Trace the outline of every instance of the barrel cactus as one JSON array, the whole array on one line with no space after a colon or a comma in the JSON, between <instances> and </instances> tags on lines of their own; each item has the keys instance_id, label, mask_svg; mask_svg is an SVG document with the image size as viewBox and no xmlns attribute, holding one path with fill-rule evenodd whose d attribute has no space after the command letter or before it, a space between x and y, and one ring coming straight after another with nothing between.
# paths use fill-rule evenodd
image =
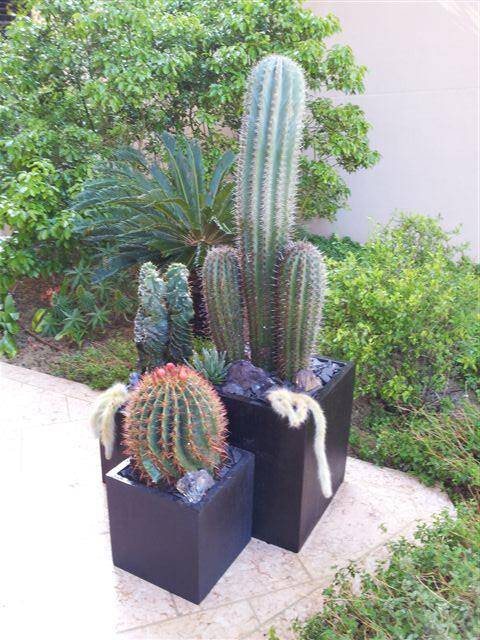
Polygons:
<instances>
[{"instance_id":1,"label":"barrel cactus","mask_svg":"<svg viewBox=\"0 0 480 640\"><path fill-rule=\"evenodd\" d=\"M125 411L124 446L139 477L147 484L165 483L172 485L187 472L205 469L214 476L227 459L226 423L225 410L216 391L201 375L186 366L169 363L143 376L137 388L132 392Z\"/></svg>"},{"instance_id":2,"label":"barrel cactus","mask_svg":"<svg viewBox=\"0 0 480 640\"><path fill-rule=\"evenodd\" d=\"M192 330L190 324L194 314L193 305L188 286L188 271L184 265L179 263L171 264L163 277L151 262L143 263L140 270L138 291L139 299L139 308L136 315L134 332L139 358L139 366L142 371L150 370L170 360L181 362L190 357L192 353Z\"/></svg>"},{"instance_id":3,"label":"barrel cactus","mask_svg":"<svg viewBox=\"0 0 480 640\"><path fill-rule=\"evenodd\" d=\"M305 82L301 68L293 61L282 56L272 55L262 60L251 73L246 100L246 108L241 131L241 148L237 167L236 204L237 252L220 247L214 249L208 254L203 274L203 285L212 337L218 348L225 351L232 360L241 356L238 335L243 343L245 332L238 329L243 320L241 312L232 313L233 309L244 308L248 327L248 343L254 364L292 380L298 370L308 367L321 314L325 281L325 268L321 254L308 243L291 244L295 215L295 205L298 159L302 135L302 124L305 100ZM298 288L315 293L314 300L294 294ZM288 268L283 263L287 255L289 262ZM238 263L238 274L233 268Z\"/></svg>"}]
</instances>

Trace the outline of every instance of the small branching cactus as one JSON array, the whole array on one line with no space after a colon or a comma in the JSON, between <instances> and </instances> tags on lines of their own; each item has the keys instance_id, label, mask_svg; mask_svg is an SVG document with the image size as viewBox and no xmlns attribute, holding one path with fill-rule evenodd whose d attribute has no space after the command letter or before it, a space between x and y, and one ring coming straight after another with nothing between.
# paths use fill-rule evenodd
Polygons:
<instances>
[{"instance_id":1,"label":"small branching cactus","mask_svg":"<svg viewBox=\"0 0 480 640\"><path fill-rule=\"evenodd\" d=\"M193 306L188 287L188 271L183 264L171 264L165 274L165 278L161 276L158 270L151 262L142 265L139 276L139 308L136 316L134 333L139 357L139 363L142 371L151 370L169 360L181 362L192 355L192 330L190 324L193 317Z\"/></svg>"},{"instance_id":2,"label":"small branching cactus","mask_svg":"<svg viewBox=\"0 0 480 640\"><path fill-rule=\"evenodd\" d=\"M168 311L165 297L166 293L166 284L156 268L151 262L142 264L139 275L139 284L138 288L139 306L135 319L134 328L135 341L139 355L140 366L142 370L150 369L166 361L168 355L167 350L169 337L168 332Z\"/></svg>"},{"instance_id":3,"label":"small branching cactus","mask_svg":"<svg viewBox=\"0 0 480 640\"><path fill-rule=\"evenodd\" d=\"M305 99L305 82L301 68L293 61L281 56L273 55L262 60L251 73L241 134L241 149L238 162L236 193L237 252L226 248L215 248L208 254L203 273L203 285L212 337L218 348L227 352L229 360L243 358L245 352L242 307L245 311L248 327L248 343L253 364L278 373L292 381L297 371L308 366L321 316L325 270L321 254L307 243L290 244L294 221L298 158L302 135L302 122ZM284 308L286 298L296 302L298 309ZM289 265L281 264L285 258Z\"/></svg>"},{"instance_id":4,"label":"small branching cactus","mask_svg":"<svg viewBox=\"0 0 480 640\"><path fill-rule=\"evenodd\" d=\"M187 472L205 469L214 475L227 459L226 424L225 410L216 391L201 375L186 366L169 363L164 367L158 368L142 377L140 383L131 395L126 408L126 418L124 430L124 445L133 465L141 480L148 484L163 482L172 485Z\"/></svg>"},{"instance_id":5,"label":"small branching cactus","mask_svg":"<svg viewBox=\"0 0 480 640\"><path fill-rule=\"evenodd\" d=\"M169 311L169 357L175 362L180 362L189 357L192 353L192 333L191 322L194 316L193 304L189 289L188 279L189 273L187 268L183 264L175 263L169 267L165 273L166 285L166 299Z\"/></svg>"}]
</instances>

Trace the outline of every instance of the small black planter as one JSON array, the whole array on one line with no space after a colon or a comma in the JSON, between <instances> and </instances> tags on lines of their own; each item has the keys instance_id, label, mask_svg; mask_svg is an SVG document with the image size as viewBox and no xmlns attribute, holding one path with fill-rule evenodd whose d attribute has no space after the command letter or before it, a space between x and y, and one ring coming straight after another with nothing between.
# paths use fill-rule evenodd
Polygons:
<instances>
[{"instance_id":1,"label":"small black planter","mask_svg":"<svg viewBox=\"0 0 480 640\"><path fill-rule=\"evenodd\" d=\"M189 504L173 493L132 481L122 476L121 472L129 466L128 458L107 474L106 479L112 553L114 565L169 591L197 604L204 598L251 539L253 491L254 457L251 453L234 449L237 460L198 504Z\"/></svg>"},{"instance_id":2,"label":"small black planter","mask_svg":"<svg viewBox=\"0 0 480 640\"><path fill-rule=\"evenodd\" d=\"M295 552L299 551L330 502L322 494L317 475L317 463L313 448L314 426L312 417L299 429L290 428L286 420L279 417L266 402L220 393L227 409L231 444L255 453L255 482L254 495L253 536L272 544ZM342 368L327 385L310 393L320 404L326 417L327 425L326 447L332 478L332 486L334 494L344 480L353 396L354 376L354 364L341 362Z\"/></svg>"},{"instance_id":3,"label":"small black planter","mask_svg":"<svg viewBox=\"0 0 480 640\"><path fill-rule=\"evenodd\" d=\"M123 451L121 441L122 441L124 417L124 415L121 408L115 413L115 439L111 458L107 459L105 456L105 451L103 446L100 441L100 453L101 465L102 481L105 482L107 473L128 457Z\"/></svg>"}]
</instances>

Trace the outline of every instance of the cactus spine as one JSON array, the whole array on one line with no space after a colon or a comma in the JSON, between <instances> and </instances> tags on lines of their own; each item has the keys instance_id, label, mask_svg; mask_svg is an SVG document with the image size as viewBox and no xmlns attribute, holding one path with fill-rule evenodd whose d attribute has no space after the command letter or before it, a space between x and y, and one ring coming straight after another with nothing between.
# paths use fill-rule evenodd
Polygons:
<instances>
[{"instance_id":1,"label":"cactus spine","mask_svg":"<svg viewBox=\"0 0 480 640\"><path fill-rule=\"evenodd\" d=\"M276 324L277 328L278 348L276 354L277 369L280 376L291 381L299 370L306 367L313 352L320 324L326 281L326 270L321 253L313 246L307 242L289 243L280 258L277 279L278 299Z\"/></svg>"},{"instance_id":2,"label":"cactus spine","mask_svg":"<svg viewBox=\"0 0 480 640\"><path fill-rule=\"evenodd\" d=\"M248 339L253 363L292 380L296 372L308 366L320 320L325 278L325 270L321 253L306 243L290 244L294 221L297 172L305 97L305 85L301 67L287 58L273 55L264 59L253 69L249 83L241 135L241 149L238 162L236 214L238 255L241 274L229 280L228 286L221 286L221 280L211 275L227 269L227 260L233 261L233 254L221 248L214 249L207 257L207 266L204 270L204 290L213 338L218 348L227 352L231 360L230 346L233 334L239 335L229 319L231 309L243 304L248 322ZM235 281L241 281L242 293L238 292Z\"/></svg>"},{"instance_id":3,"label":"cactus spine","mask_svg":"<svg viewBox=\"0 0 480 640\"><path fill-rule=\"evenodd\" d=\"M246 100L246 111L243 121L240 140L241 147L238 165L236 210L237 216L238 242L249 328L250 346L252 358L256 365L272 370L274 364L274 315L272 311L275 302L274 277L278 253L289 239L293 222L298 158L301 138L305 91L303 74L299 66L287 58L279 56L269 56L261 61L252 72Z\"/></svg>"},{"instance_id":4,"label":"cactus spine","mask_svg":"<svg viewBox=\"0 0 480 640\"><path fill-rule=\"evenodd\" d=\"M188 287L188 271L184 265L177 263L170 265L164 279L153 264L149 262L142 265L139 276L139 307L135 320L134 334L138 352L141 371L150 370L164 363L168 360L183 361L192 355L192 331L189 323L193 317L193 306Z\"/></svg>"},{"instance_id":5,"label":"cactus spine","mask_svg":"<svg viewBox=\"0 0 480 640\"><path fill-rule=\"evenodd\" d=\"M124 445L134 467L142 480L148 484L162 482L173 484L187 472L205 469L214 474L225 461L227 453L225 410L214 388L199 374L185 366L169 363L163 368L159 368L143 376L139 385L132 394L127 404L124 432Z\"/></svg>"},{"instance_id":6,"label":"cactus spine","mask_svg":"<svg viewBox=\"0 0 480 640\"><path fill-rule=\"evenodd\" d=\"M203 270L204 296L213 340L218 350L226 353L229 361L231 362L245 357L245 351L243 317L243 310L240 285L240 273L237 252L232 247L218 247L210 251L205 260Z\"/></svg>"}]
</instances>

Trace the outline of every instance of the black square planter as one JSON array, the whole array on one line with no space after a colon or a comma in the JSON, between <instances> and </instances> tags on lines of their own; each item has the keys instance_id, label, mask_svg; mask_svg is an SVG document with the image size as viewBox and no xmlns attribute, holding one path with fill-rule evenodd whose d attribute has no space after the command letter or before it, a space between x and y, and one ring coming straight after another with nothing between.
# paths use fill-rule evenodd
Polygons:
<instances>
[{"instance_id":1,"label":"black square planter","mask_svg":"<svg viewBox=\"0 0 480 640\"><path fill-rule=\"evenodd\" d=\"M114 565L196 604L200 603L251 539L253 491L254 457L250 452L236 450L237 460L207 493L205 497L197 504L188 503L173 493L132 481L119 474L130 465L127 459L107 474L106 479L112 553Z\"/></svg>"},{"instance_id":2,"label":"black square planter","mask_svg":"<svg viewBox=\"0 0 480 640\"><path fill-rule=\"evenodd\" d=\"M227 410L231 444L255 454L255 482L254 491L253 536L272 544L295 552L299 551L331 500L323 496L318 479L316 456L313 450L314 426L312 416L298 429L289 427L288 422L276 414L268 403L220 393ZM354 363L337 363L343 366L326 386L310 393L320 404L325 414L327 425L326 448L332 479L332 487L334 495L344 479L349 436L354 384Z\"/></svg>"},{"instance_id":3,"label":"black square planter","mask_svg":"<svg viewBox=\"0 0 480 640\"><path fill-rule=\"evenodd\" d=\"M101 467L102 481L105 482L107 473L121 462L125 460L128 456L123 450L122 445L124 415L121 407L115 414L115 439L111 458L107 459L105 456L105 451L103 446L100 441L100 451Z\"/></svg>"}]
</instances>

